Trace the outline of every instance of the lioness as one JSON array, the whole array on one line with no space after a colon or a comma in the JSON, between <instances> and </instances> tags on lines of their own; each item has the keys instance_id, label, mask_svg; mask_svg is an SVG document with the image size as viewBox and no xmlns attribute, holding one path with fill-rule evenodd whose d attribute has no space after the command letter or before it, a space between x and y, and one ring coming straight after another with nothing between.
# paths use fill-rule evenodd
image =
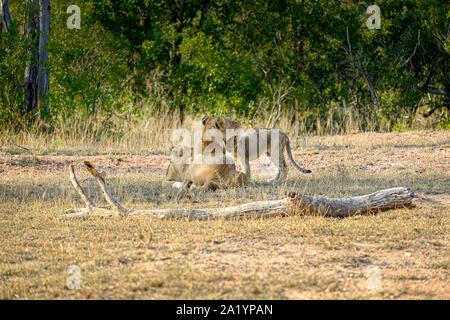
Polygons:
<instances>
[{"instance_id":1,"label":"lioness","mask_svg":"<svg viewBox=\"0 0 450 320\"><path fill-rule=\"evenodd\" d=\"M204 139L207 129L217 129L222 133L223 140L226 145L233 143L234 151L234 156L245 170L245 174L248 180L250 180L250 168L249 161L258 159L263 154L267 154L270 158L272 163L278 166L278 171L276 177L269 182L281 182L285 180L287 173L287 168L284 156L285 149L292 165L298 170L303 173L311 173L311 171L300 167L293 158L290 145L290 141L287 135L280 130L276 129L258 128L249 130L240 136L233 136L227 140L226 129L232 129L237 130L241 128L241 123L234 119L223 117L216 117L204 116L202 120L203 128L203 134L202 139ZM272 143L277 151L272 156ZM241 143L243 149L241 154L238 149ZM278 137L278 145L273 139ZM263 143L265 138L268 143ZM251 147L250 143L256 144ZM278 155L278 159L274 158Z\"/></svg>"},{"instance_id":2,"label":"lioness","mask_svg":"<svg viewBox=\"0 0 450 320\"><path fill-rule=\"evenodd\" d=\"M236 170L234 164L208 164L204 163L200 164L180 162L172 159L168 167L166 174L166 180L171 181L177 181L182 182L178 196L178 199L183 198L192 185L206 189L212 190L221 189L226 189L232 187L238 187L242 186L247 182L247 178L245 174ZM189 147L177 147L171 150L173 155L180 156L180 152L192 152Z\"/></svg>"}]
</instances>

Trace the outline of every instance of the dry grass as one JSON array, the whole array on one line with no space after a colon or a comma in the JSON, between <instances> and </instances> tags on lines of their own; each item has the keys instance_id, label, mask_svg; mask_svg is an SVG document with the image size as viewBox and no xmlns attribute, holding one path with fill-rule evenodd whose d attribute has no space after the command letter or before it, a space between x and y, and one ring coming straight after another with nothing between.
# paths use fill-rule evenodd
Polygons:
<instances>
[{"instance_id":1,"label":"dry grass","mask_svg":"<svg viewBox=\"0 0 450 320\"><path fill-rule=\"evenodd\" d=\"M323 137L310 136L292 141L295 158L314 173L310 175L302 175L290 169L287 182L283 186L271 187L256 183L242 189L194 194L193 199L177 204L170 200L170 189L162 183L168 159L166 146L158 143L160 136L132 145L129 136L130 150L124 141L101 140L84 144L74 138L60 139L59 144L52 149L52 139L28 136L3 138L0 156L0 299L96 299L148 298L153 299L323 299L335 298L342 299L449 299L450 135L448 131L420 131L414 132L381 134L373 133ZM114 195L126 207L140 208L225 206L260 199L276 199L293 190L313 195L350 196L395 186L407 186L420 195L415 210L399 209L377 215L338 219L308 216L224 221L163 221L147 218L93 218L77 221L62 221L57 218L65 209L83 205L67 178L66 163L87 159L106 172ZM79 168L79 178L97 204L105 203L95 182ZM81 268L81 289L66 289L67 269L72 264ZM380 273L380 288L374 291L367 288L368 268L371 264L378 266ZM266 166L257 163L252 166L257 179L261 179Z\"/></svg>"}]
</instances>

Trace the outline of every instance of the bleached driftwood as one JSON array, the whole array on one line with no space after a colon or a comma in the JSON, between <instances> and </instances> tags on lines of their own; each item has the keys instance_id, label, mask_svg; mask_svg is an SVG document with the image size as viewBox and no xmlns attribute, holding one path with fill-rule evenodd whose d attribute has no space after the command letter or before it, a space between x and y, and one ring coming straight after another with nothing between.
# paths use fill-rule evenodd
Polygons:
<instances>
[{"instance_id":1,"label":"bleached driftwood","mask_svg":"<svg viewBox=\"0 0 450 320\"><path fill-rule=\"evenodd\" d=\"M320 215L335 217L344 217L353 216L359 214L363 214L374 213L404 207L411 208L415 206L412 202L414 195L408 188L402 187L397 187L378 191L371 194L347 198L316 198L304 195L300 195L293 193L289 194L288 209L289 214L293 214L297 213L304 214L310 213Z\"/></svg>"},{"instance_id":2,"label":"bleached driftwood","mask_svg":"<svg viewBox=\"0 0 450 320\"><path fill-rule=\"evenodd\" d=\"M162 218L174 218L203 219L255 217L267 217L279 215L306 214L315 214L333 217L346 217L361 214L375 213L381 211L404 207L415 207L411 200L415 197L407 188L401 187L382 190L371 194L348 198L317 198L290 192L289 197L279 200L258 201L225 208L185 209L158 209L130 210L123 207L119 202L115 200L104 178L89 162L85 161L84 165L98 183L107 202L111 205L113 209L97 207L86 195L76 178L73 165L69 166L71 182L85 203L87 207L79 209L69 209L70 213L60 217L64 219L86 217L90 214L95 214L103 216L121 215L134 216L152 216Z\"/></svg>"}]
</instances>

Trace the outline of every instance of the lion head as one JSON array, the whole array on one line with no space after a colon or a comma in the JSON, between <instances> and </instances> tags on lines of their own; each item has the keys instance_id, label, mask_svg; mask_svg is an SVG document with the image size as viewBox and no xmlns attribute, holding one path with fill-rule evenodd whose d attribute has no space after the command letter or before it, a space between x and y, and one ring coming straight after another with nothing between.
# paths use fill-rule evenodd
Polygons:
<instances>
[{"instance_id":1,"label":"lion head","mask_svg":"<svg viewBox=\"0 0 450 320\"><path fill-rule=\"evenodd\" d=\"M205 139L205 134L207 130L213 129L218 130L221 132L223 139L224 142L226 142L227 133L227 129L239 129L242 127L240 122L231 118L225 117L220 117L204 116L202 119L203 129L202 134L202 138Z\"/></svg>"}]
</instances>

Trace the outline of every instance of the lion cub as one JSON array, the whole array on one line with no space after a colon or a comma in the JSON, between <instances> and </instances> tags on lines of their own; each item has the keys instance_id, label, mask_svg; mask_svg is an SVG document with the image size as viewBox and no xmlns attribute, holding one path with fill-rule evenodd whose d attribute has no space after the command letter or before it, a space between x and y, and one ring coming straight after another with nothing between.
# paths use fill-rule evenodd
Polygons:
<instances>
[{"instance_id":1,"label":"lion cub","mask_svg":"<svg viewBox=\"0 0 450 320\"><path fill-rule=\"evenodd\" d=\"M223 138L223 142L227 145L233 142L234 152L234 156L245 170L245 174L248 180L250 180L250 166L249 161L258 159L263 154L267 154L272 162L278 167L277 175L269 182L283 182L287 174L287 168L284 153L285 150L292 165L298 170L303 173L311 173L311 171L300 167L293 158L290 143L289 137L279 129L275 129L259 128L247 130L243 135L233 136L227 140L227 130L231 129L236 131L242 127L240 121L225 117L216 117L204 116L202 120L203 128L203 134L202 138L205 139L205 134L208 129L215 129L220 131ZM240 145L243 150L238 150ZM273 146L275 150L274 155L273 153Z\"/></svg>"},{"instance_id":2,"label":"lion cub","mask_svg":"<svg viewBox=\"0 0 450 320\"><path fill-rule=\"evenodd\" d=\"M190 164L179 161L174 161L173 157L166 172L166 180L173 181L182 182L178 196L178 200L184 197L189 189L194 185L201 188L211 190L232 188L236 187L240 187L246 184L247 178L245 174L236 170L234 164L208 164L204 163L200 164L190 163ZM184 146L182 147L176 147L171 150L172 156L173 156L180 157L184 154L191 154L191 148Z\"/></svg>"}]
</instances>

